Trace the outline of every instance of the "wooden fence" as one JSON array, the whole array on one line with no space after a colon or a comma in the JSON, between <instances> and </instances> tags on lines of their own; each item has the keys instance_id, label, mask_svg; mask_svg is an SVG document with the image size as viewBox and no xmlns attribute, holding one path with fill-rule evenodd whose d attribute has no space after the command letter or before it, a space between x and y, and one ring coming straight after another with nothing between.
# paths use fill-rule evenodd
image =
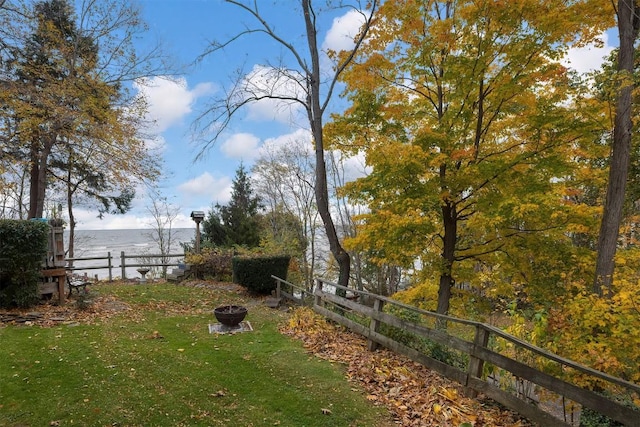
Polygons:
<instances>
[{"instance_id":1,"label":"wooden fence","mask_svg":"<svg viewBox=\"0 0 640 427\"><path fill-rule=\"evenodd\" d=\"M126 268L133 267L167 267L180 265L179 261L169 261L178 258L185 258L185 253L175 254L146 254L126 255L124 251L120 252L120 264L116 267L113 262L114 258L111 254L111 252L107 252L107 255L103 257L87 257L69 258L65 259L67 265L66 269L70 271L81 271L102 269L100 270L108 269L108 280L113 281L113 268L119 268L122 280L126 279ZM95 261L97 260L104 260L106 264L98 265L78 266L75 262L90 261Z\"/></svg>"},{"instance_id":2,"label":"wooden fence","mask_svg":"<svg viewBox=\"0 0 640 427\"><path fill-rule=\"evenodd\" d=\"M532 345L491 325L442 315L413 307L383 296L356 290L318 279L312 292L275 277L277 284L277 296L291 299L298 303L310 303L315 311L369 339L369 349L374 350L380 345L420 363L463 385L470 396L481 393L543 426L571 426L580 408L586 407L628 426L640 426L640 412L603 395L577 385L574 378L588 379L616 395L640 395L640 386L579 364ZM355 298L336 296L336 289L351 293Z\"/></svg>"}]
</instances>

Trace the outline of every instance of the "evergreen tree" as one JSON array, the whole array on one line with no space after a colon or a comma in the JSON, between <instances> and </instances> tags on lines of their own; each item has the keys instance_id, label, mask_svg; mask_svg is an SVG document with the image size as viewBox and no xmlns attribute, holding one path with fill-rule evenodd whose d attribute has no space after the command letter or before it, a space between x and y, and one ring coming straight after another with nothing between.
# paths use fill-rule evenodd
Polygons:
<instances>
[{"instance_id":1,"label":"evergreen tree","mask_svg":"<svg viewBox=\"0 0 640 427\"><path fill-rule=\"evenodd\" d=\"M218 246L227 246L238 245L250 247L256 247L260 244L261 225L259 211L261 207L260 198L254 194L249 177L242 163L237 170L233 183L231 202L226 206L217 205L212 208L203 224L203 232L205 239Z\"/></svg>"},{"instance_id":2,"label":"evergreen tree","mask_svg":"<svg viewBox=\"0 0 640 427\"><path fill-rule=\"evenodd\" d=\"M202 237L205 242L208 242L215 246L227 246L227 241L226 232L220 216L221 205L217 204L212 206L212 207L204 221L202 223Z\"/></svg>"}]
</instances>

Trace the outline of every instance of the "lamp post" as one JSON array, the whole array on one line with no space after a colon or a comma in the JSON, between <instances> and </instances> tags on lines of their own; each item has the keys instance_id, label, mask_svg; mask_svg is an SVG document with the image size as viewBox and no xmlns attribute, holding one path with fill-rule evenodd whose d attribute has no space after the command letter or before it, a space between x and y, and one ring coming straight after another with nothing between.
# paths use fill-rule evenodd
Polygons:
<instances>
[{"instance_id":1,"label":"lamp post","mask_svg":"<svg viewBox=\"0 0 640 427\"><path fill-rule=\"evenodd\" d=\"M200 252L200 242L201 238L200 233L200 224L204 219L205 215L203 211L192 211L190 217L191 215L192 220L196 223L196 234L195 251L198 255Z\"/></svg>"}]
</instances>

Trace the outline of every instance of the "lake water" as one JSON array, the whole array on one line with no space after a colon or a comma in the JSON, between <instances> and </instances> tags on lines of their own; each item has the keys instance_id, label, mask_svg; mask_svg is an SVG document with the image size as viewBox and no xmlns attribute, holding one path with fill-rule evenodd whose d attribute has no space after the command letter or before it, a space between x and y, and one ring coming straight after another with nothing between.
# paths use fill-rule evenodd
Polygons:
<instances>
[{"instance_id":1,"label":"lake water","mask_svg":"<svg viewBox=\"0 0 640 427\"><path fill-rule=\"evenodd\" d=\"M124 252L126 256L135 255L157 255L161 252L153 237L154 229L129 229L127 230L75 230L75 237L74 258L108 257L109 252L112 258L112 274L114 278L122 276L121 265L121 253ZM107 266L107 259L75 261L73 266L77 268L74 272L78 274L86 274L90 277L96 276L100 279L106 279L110 276L108 268L95 268L83 270L82 267ZM184 253L181 243L191 243L195 238L195 228L172 229L172 242L170 254L180 254ZM135 270L139 267L127 267L125 273L127 278L135 278L141 275ZM127 259L125 264L144 263L144 259ZM65 249L68 248L69 232L65 229ZM176 262L181 258L172 258L170 262Z\"/></svg>"}]
</instances>

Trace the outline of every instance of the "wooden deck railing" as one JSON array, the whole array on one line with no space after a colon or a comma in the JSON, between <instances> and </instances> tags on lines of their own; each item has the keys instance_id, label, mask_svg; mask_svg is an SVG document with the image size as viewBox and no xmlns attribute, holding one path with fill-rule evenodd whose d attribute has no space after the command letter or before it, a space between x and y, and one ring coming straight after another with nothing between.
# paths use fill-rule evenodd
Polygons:
<instances>
[{"instance_id":1,"label":"wooden deck railing","mask_svg":"<svg viewBox=\"0 0 640 427\"><path fill-rule=\"evenodd\" d=\"M481 393L543 426L571 426L576 411L572 409L568 415L566 407L587 407L625 425L640 426L640 412L586 388L580 387L573 379L575 375L597 381L604 390L613 390L620 395L640 395L640 385L620 379L564 358L530 344L491 325L442 315L416 308L382 296L339 286L333 283L318 279L311 299L304 298L309 291L275 277L279 295L301 303L310 300L315 311L369 339L369 349L373 350L380 345L420 363L461 384L471 396ZM335 295L336 289L342 289L367 300L367 304ZM424 346L407 344L411 341L428 344L440 353L426 351ZM456 364L442 357L443 351L447 354L458 355Z\"/></svg>"}]
</instances>

